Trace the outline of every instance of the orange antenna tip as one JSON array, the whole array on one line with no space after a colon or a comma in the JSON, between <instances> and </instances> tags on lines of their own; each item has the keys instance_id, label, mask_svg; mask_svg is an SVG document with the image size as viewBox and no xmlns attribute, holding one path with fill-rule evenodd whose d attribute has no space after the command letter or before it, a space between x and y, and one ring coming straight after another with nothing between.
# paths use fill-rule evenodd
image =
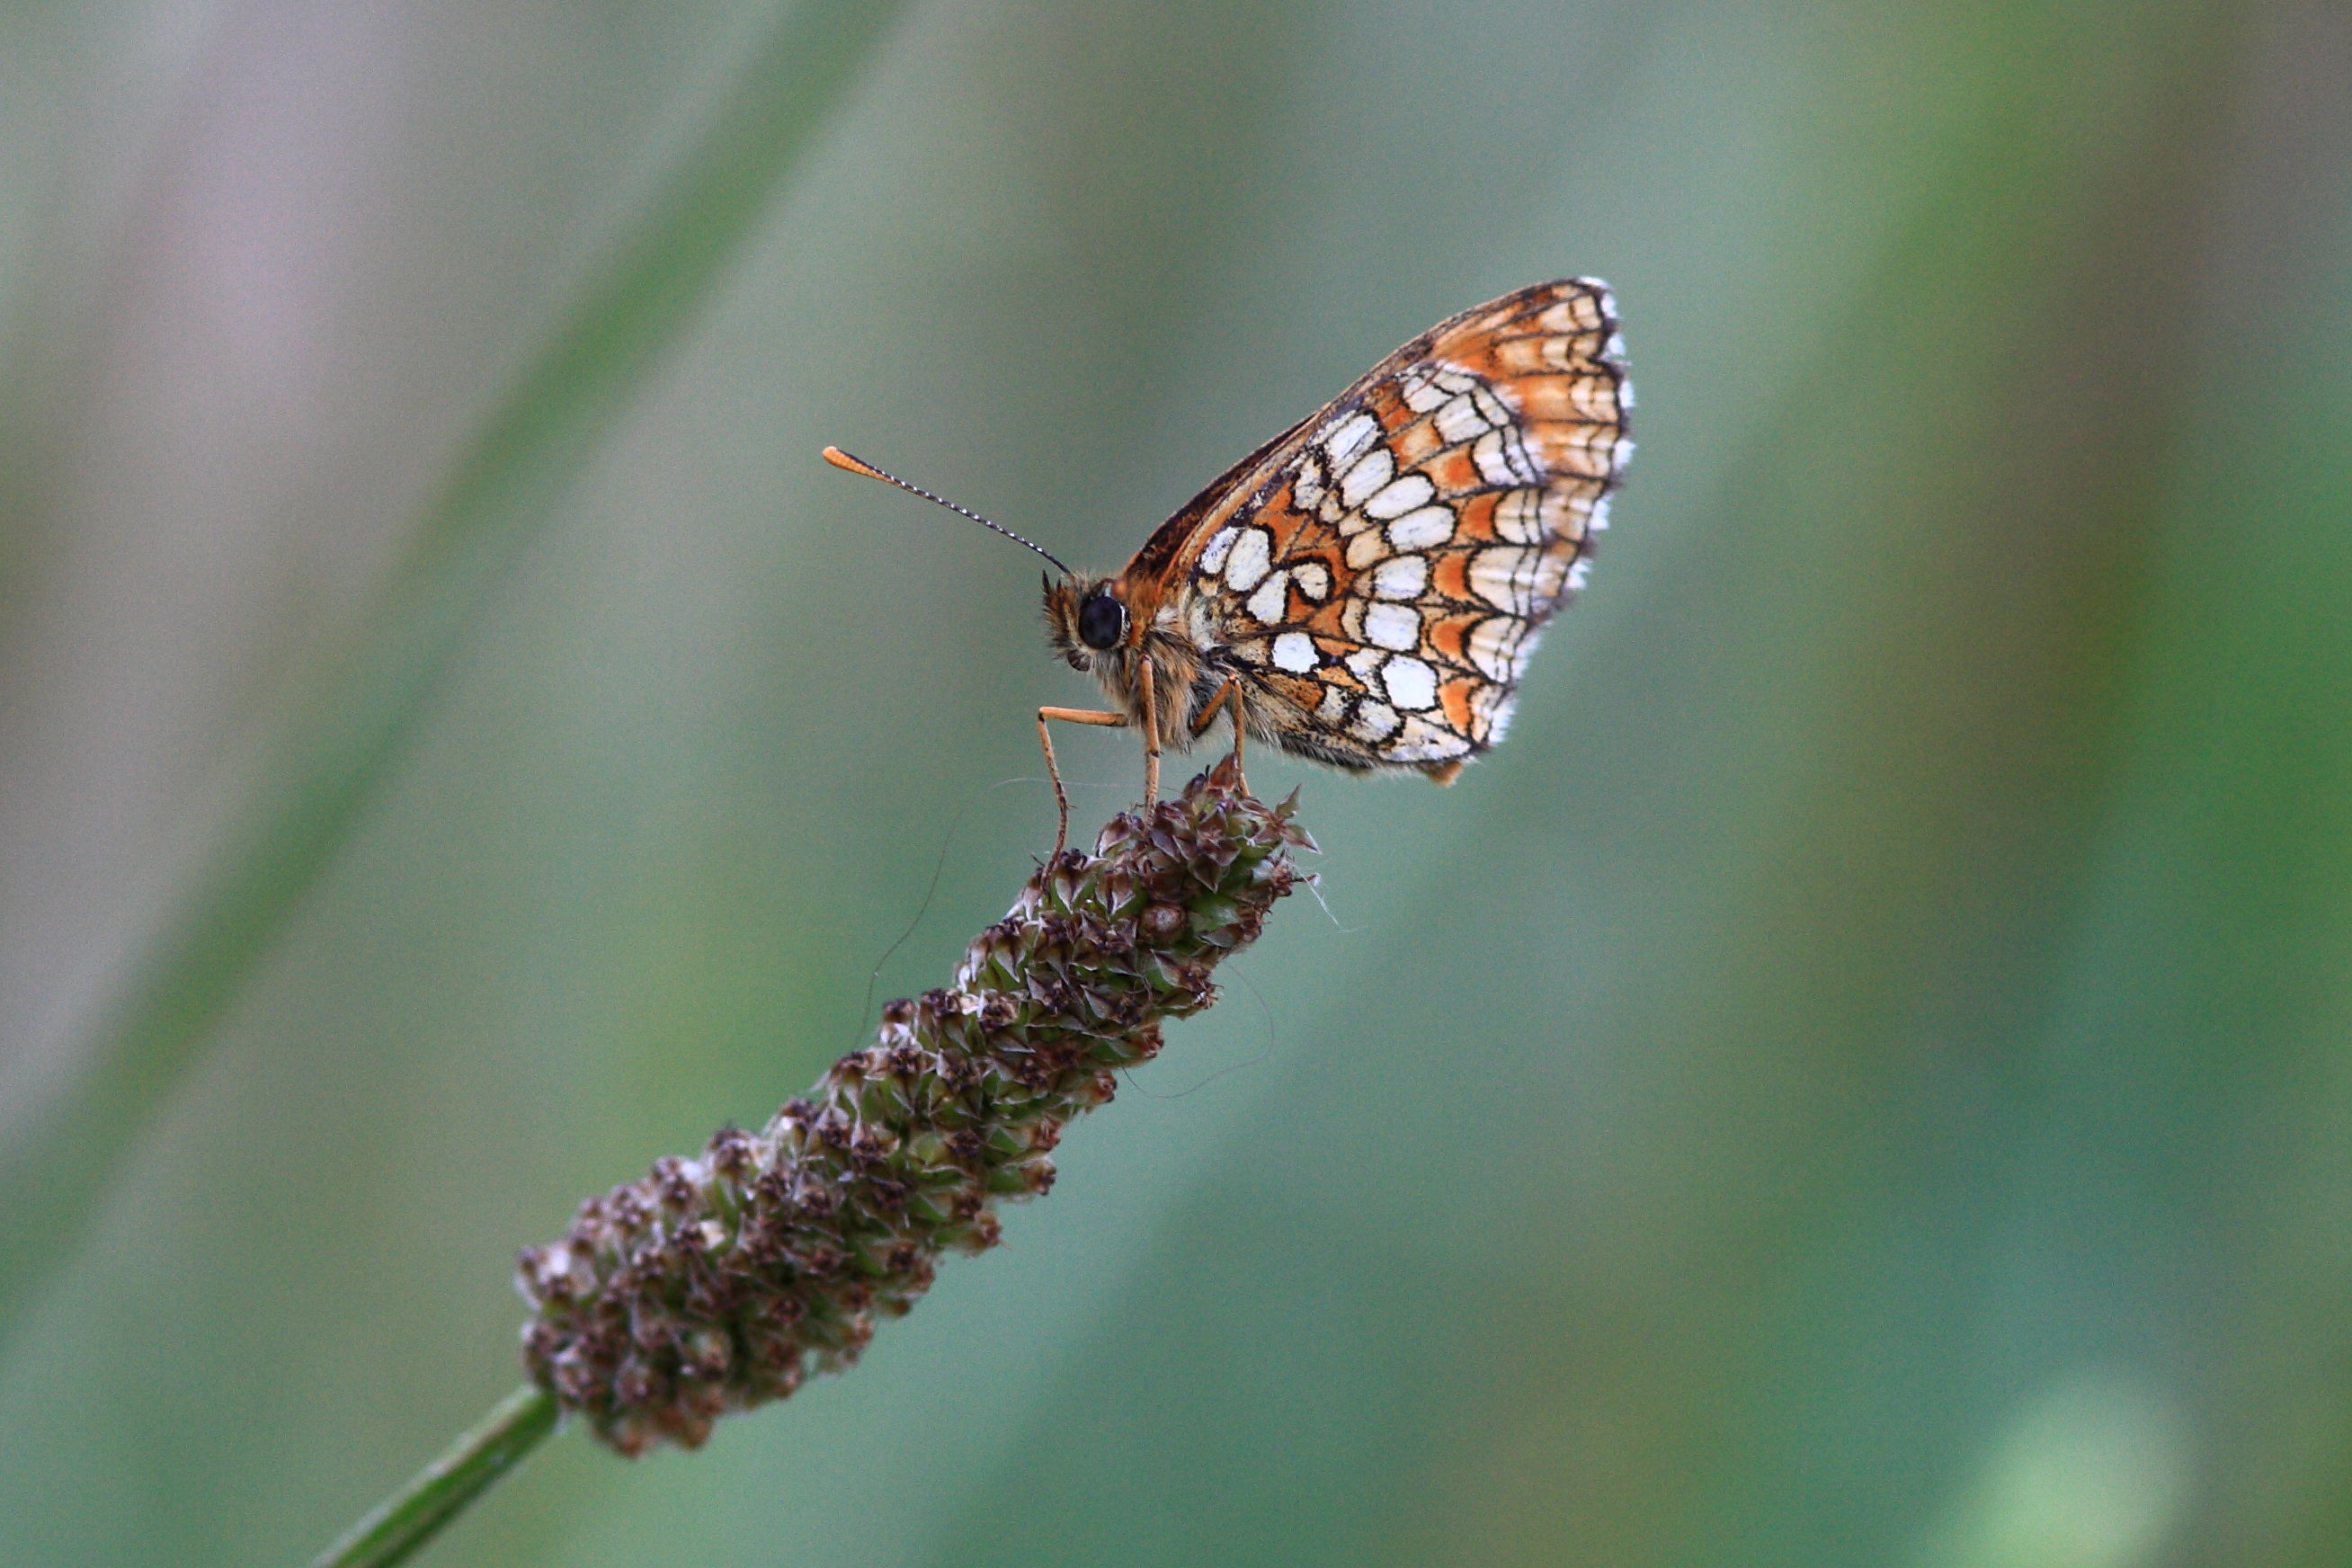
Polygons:
<instances>
[{"instance_id":1,"label":"orange antenna tip","mask_svg":"<svg viewBox=\"0 0 2352 1568\"><path fill-rule=\"evenodd\" d=\"M956 512L1038 553L1067 576L1070 571L1061 561L1033 542L956 503L879 468L835 447L826 446L821 451L825 461L837 468L886 482Z\"/></svg>"},{"instance_id":2,"label":"orange antenna tip","mask_svg":"<svg viewBox=\"0 0 2352 1568\"><path fill-rule=\"evenodd\" d=\"M868 477L887 480L888 477L872 466L836 447L828 445L823 448L822 455L824 460L835 467Z\"/></svg>"}]
</instances>

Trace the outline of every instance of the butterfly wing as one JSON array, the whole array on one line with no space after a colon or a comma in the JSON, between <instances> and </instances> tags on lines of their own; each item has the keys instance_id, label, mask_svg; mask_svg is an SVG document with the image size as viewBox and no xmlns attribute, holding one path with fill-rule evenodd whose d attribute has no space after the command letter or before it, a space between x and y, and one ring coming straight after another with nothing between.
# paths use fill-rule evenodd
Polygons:
<instances>
[{"instance_id":1,"label":"butterfly wing","mask_svg":"<svg viewBox=\"0 0 2352 1568\"><path fill-rule=\"evenodd\" d=\"M1625 414L1632 401L1612 297L1601 282L1574 279L1528 287L1447 321L1391 354L1329 405L1229 472L1160 529L1128 569L1129 582L1147 577L1202 654L1194 701L1204 701L1229 675L1243 682L1254 731L1302 754L1350 768L1413 767L1444 778L1503 738L1521 673L1543 625L1573 595L1630 452Z\"/></svg>"}]
</instances>

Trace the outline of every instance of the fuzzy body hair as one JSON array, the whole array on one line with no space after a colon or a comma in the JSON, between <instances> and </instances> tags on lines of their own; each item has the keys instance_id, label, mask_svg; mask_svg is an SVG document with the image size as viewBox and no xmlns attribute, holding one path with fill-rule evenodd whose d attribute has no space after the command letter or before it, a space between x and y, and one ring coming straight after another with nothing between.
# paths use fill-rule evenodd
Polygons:
<instances>
[{"instance_id":1,"label":"fuzzy body hair","mask_svg":"<svg viewBox=\"0 0 2352 1568\"><path fill-rule=\"evenodd\" d=\"M1182 586L1154 602L1131 573L1117 577L1080 574L1044 579L1044 607L1051 648L1073 668L1097 679L1112 708L1139 730L1144 722L1139 668L1147 658L1152 667L1156 715L1162 750L1188 752L1196 742L1195 725L1232 676L1240 693L1246 731L1253 739L1354 774L1369 771L1361 760L1322 743L1313 726L1254 685L1245 668L1226 656L1205 611ZM1110 649L1091 648L1078 637L1078 611L1089 597L1106 590L1129 609L1129 633Z\"/></svg>"}]
</instances>

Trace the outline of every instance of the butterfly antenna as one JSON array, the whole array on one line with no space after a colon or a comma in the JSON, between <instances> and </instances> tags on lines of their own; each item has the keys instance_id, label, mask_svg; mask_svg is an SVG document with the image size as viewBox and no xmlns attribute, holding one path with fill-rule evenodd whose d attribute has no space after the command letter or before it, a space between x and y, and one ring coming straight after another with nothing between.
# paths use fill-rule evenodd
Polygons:
<instances>
[{"instance_id":1,"label":"butterfly antenna","mask_svg":"<svg viewBox=\"0 0 2352 1568\"><path fill-rule=\"evenodd\" d=\"M940 505L984 526L1026 547L1048 561L1066 577L1073 574L1066 564L1036 543L969 510L903 479L835 447L827 446L822 450L824 459L836 468L884 481L913 494Z\"/></svg>"}]
</instances>

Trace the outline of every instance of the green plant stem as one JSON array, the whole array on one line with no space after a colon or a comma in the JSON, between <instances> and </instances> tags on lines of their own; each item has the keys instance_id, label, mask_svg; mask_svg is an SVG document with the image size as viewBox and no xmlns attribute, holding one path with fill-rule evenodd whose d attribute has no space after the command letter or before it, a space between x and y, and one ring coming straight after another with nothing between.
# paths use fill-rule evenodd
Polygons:
<instances>
[{"instance_id":1,"label":"green plant stem","mask_svg":"<svg viewBox=\"0 0 2352 1568\"><path fill-rule=\"evenodd\" d=\"M553 1431L559 1415L554 1396L527 1384L505 1398L485 1419L394 1494L384 1500L313 1561L312 1568L380 1568L404 1561Z\"/></svg>"},{"instance_id":2,"label":"green plant stem","mask_svg":"<svg viewBox=\"0 0 2352 1568\"><path fill-rule=\"evenodd\" d=\"M345 843L420 730L467 630L615 425L664 350L681 338L832 109L902 7L902 0L807 0L793 6L744 63L729 95L632 224L575 291L537 354L481 424L441 493L417 523L411 556L369 624L268 754L258 792L220 837L77 1050L79 1080L0 1156L0 1341L70 1244L121 1152L241 994L252 970Z\"/></svg>"}]
</instances>

